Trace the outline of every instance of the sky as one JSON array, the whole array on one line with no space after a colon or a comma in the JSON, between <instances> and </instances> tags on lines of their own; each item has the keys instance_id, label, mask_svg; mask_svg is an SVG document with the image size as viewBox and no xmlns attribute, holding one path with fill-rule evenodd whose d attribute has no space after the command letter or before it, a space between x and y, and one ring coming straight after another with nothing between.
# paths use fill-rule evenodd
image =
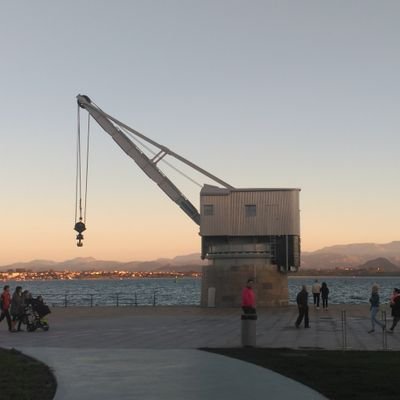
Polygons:
<instances>
[{"instance_id":1,"label":"sky","mask_svg":"<svg viewBox=\"0 0 400 400\"><path fill-rule=\"evenodd\" d=\"M237 188L300 188L302 250L309 251L336 244L371 242L382 243L399 240L400 92L400 1L323 1L153 0L7 1L0 1L0 169L1 197L0 265L36 259L62 260L87 256L118 261L145 260L200 252L198 228L122 151L94 122L91 133L86 224L84 247L77 248L74 231L77 122L76 96L84 93L109 114L193 162ZM172 173L172 180L195 205L199 204L199 187Z\"/></svg>"}]
</instances>

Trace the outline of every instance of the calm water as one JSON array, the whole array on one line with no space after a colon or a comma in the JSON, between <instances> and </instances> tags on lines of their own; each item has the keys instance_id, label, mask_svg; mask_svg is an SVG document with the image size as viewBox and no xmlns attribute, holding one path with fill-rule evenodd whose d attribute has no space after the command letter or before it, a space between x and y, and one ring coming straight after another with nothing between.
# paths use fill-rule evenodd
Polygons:
<instances>
[{"instance_id":1,"label":"calm water","mask_svg":"<svg viewBox=\"0 0 400 400\"><path fill-rule=\"evenodd\" d=\"M35 296L41 294L49 305L60 306L70 305L89 306L117 305L121 306L142 305L200 305L200 299L201 279L195 278L180 278L176 279L168 278L152 278L150 279L113 280L32 281L7 282L13 291L17 284L32 292ZM329 302L333 304L357 304L368 303L371 286L376 282L380 287L381 303L387 302L391 294L393 287L400 287L400 277L382 277L378 278L370 277L320 277L319 282L325 281L330 289ZM294 305L296 294L304 283L310 288L314 280L312 277L289 277L289 302Z\"/></svg>"}]
</instances>

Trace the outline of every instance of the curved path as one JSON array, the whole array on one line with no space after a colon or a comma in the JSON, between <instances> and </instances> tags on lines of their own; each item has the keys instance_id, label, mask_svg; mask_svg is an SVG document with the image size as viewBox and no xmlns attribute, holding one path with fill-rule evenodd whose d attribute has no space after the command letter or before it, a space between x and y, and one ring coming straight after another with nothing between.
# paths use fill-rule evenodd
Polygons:
<instances>
[{"instance_id":1,"label":"curved path","mask_svg":"<svg viewBox=\"0 0 400 400\"><path fill-rule=\"evenodd\" d=\"M189 400L242 400L248 398L293 399L321 400L325 398L307 387L273 372L251 364L206 352L195 350L103 349L28 348L22 347L21 351L43 361L53 368L56 374L58 385L55 400L129 400L133 399L148 400L176 400L180 399Z\"/></svg>"}]
</instances>

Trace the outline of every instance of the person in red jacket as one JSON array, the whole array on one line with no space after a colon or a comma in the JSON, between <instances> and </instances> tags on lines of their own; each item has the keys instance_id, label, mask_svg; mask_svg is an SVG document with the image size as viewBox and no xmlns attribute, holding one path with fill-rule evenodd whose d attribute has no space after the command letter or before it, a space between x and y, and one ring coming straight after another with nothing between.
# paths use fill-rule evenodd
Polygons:
<instances>
[{"instance_id":1,"label":"person in red jacket","mask_svg":"<svg viewBox=\"0 0 400 400\"><path fill-rule=\"evenodd\" d=\"M9 311L9 309L11 302L10 288L9 285L5 285L3 289L3 291L1 295L1 310L0 321L2 321L6 317L7 321L9 331L13 330L12 329L11 319Z\"/></svg>"},{"instance_id":2,"label":"person in red jacket","mask_svg":"<svg viewBox=\"0 0 400 400\"><path fill-rule=\"evenodd\" d=\"M242 294L242 308L244 313L247 314L256 314L256 309L255 294L253 290L253 288L254 280L250 278L247 282L246 287L243 289Z\"/></svg>"}]
</instances>

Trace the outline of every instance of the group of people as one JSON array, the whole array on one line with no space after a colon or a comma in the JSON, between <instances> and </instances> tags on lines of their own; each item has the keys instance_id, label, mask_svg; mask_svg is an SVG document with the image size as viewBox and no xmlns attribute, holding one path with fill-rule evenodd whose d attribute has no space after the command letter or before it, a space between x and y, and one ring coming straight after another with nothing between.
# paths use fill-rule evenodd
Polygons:
<instances>
[{"instance_id":1,"label":"group of people","mask_svg":"<svg viewBox=\"0 0 400 400\"><path fill-rule=\"evenodd\" d=\"M23 291L21 286L17 286L14 292L11 297L10 289L10 285L5 285L1 294L0 301L1 310L0 321L7 320L8 330L11 332L16 332L21 331L21 325L22 323L26 305L32 297L32 296L28 290Z\"/></svg>"},{"instance_id":2,"label":"group of people","mask_svg":"<svg viewBox=\"0 0 400 400\"><path fill-rule=\"evenodd\" d=\"M296 328L299 328L303 320L305 328L310 328L308 311L309 305L307 286L303 284L301 291L297 294L296 301L298 308L298 316L295 323ZM377 316L379 309L380 302L378 285L373 285L371 291L371 295L369 300L370 304L371 329L367 333L375 333L375 325L379 325L382 329L386 329L386 324L378 320ZM255 295L253 289L254 280L250 278L242 292L242 307L244 314L256 314L256 306ZM322 299L322 306L324 310L328 310L328 303L329 289L326 282L319 283L317 279L313 283L311 290L313 295L313 302L316 309L320 308L320 299ZM390 300L391 314L393 318L391 327L386 331L391 334L400 320L400 289L394 287Z\"/></svg>"},{"instance_id":3,"label":"group of people","mask_svg":"<svg viewBox=\"0 0 400 400\"><path fill-rule=\"evenodd\" d=\"M375 325L380 326L384 330L386 330L386 326L383 322L378 320L377 316L379 309L380 304L379 289L378 285L373 285L371 291L371 295L369 300L370 304L371 329L367 333L371 333L375 332ZM400 320L400 289L394 287L390 300L391 314L393 318L391 327L386 331L389 333L393 333L395 328L397 324Z\"/></svg>"},{"instance_id":4,"label":"group of people","mask_svg":"<svg viewBox=\"0 0 400 400\"><path fill-rule=\"evenodd\" d=\"M371 329L367 332L371 333L375 332L375 325L379 326L384 330L386 330L386 324L383 322L378 320L377 316L380 304L379 292L379 288L376 284L372 286L371 295L369 299L370 308ZM296 298L299 314L295 324L298 329L304 317L305 328L309 328L308 303L308 294L306 285L303 285L301 290L298 294ZM328 300L329 290L326 283L324 282L320 285L316 279L311 289L313 296L314 306L319 310L320 298L321 296L324 310L328 310ZM400 319L400 289L394 287L390 300L391 314L393 318L391 327L386 331L389 333L393 333L396 326Z\"/></svg>"},{"instance_id":5,"label":"group of people","mask_svg":"<svg viewBox=\"0 0 400 400\"><path fill-rule=\"evenodd\" d=\"M296 301L298 306L299 314L295 324L298 329L303 319L305 323L305 328L309 328L308 303L308 294L306 285L303 285L301 291L297 295ZM256 314L256 306L255 295L253 289L254 280L250 278L242 292L242 309L245 314ZM328 306L328 300L329 290L326 283L324 281L321 286L316 279L312 288L314 300L314 304L319 310L320 296L322 295L323 308L327 310Z\"/></svg>"},{"instance_id":6,"label":"group of people","mask_svg":"<svg viewBox=\"0 0 400 400\"><path fill-rule=\"evenodd\" d=\"M322 298L322 301L323 309L326 310L328 309L328 301L329 289L326 283L327 282L322 282L322 284L319 283L317 278L312 286L312 290L314 305L317 309L319 309L320 303L320 298Z\"/></svg>"}]
</instances>

